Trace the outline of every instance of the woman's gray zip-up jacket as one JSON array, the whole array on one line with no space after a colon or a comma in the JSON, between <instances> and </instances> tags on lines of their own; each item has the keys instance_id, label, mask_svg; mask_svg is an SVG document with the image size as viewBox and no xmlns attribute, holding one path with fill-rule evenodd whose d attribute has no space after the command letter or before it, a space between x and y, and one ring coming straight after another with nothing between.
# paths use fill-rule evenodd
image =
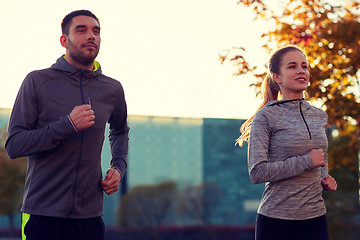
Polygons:
<instances>
[{"instance_id":1,"label":"woman's gray zip-up jacket","mask_svg":"<svg viewBox=\"0 0 360 240\"><path fill-rule=\"evenodd\" d=\"M89 218L103 215L103 192L100 183L102 177L101 164L101 155L104 138L106 123L110 125L109 138L112 157L110 165L118 169L124 177L127 164L128 140L127 109L122 86L119 82L102 74L100 65L96 71L91 71L78 68L68 63L62 55L51 68L30 72L23 82L18 93L10 118L6 148L9 158L28 157L28 166L22 207L21 211L30 214L69 218ZM70 120L69 115L75 106L89 103L90 99L95 116L95 124L82 132L77 132Z\"/></svg>"},{"instance_id":2,"label":"woman's gray zip-up jacket","mask_svg":"<svg viewBox=\"0 0 360 240\"><path fill-rule=\"evenodd\" d=\"M303 99L296 99L290 100L271 101L263 108L256 113L251 126L248 150L248 165L250 178L252 182L256 184L265 182L265 188L258 211L259 214L274 218L292 220L303 220L318 217L327 213L322 195L323 188L321 182L321 178L328 176L327 163L327 151L328 145L326 132L327 126L327 114L322 110L312 106ZM308 153L314 149L323 149L325 156L326 167L314 167L311 159Z\"/></svg>"}]
</instances>

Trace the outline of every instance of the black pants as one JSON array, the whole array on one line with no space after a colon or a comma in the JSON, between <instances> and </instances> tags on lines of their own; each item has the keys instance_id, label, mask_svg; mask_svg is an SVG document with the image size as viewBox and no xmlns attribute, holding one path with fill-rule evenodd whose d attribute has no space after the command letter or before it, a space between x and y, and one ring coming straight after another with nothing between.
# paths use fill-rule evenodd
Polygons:
<instances>
[{"instance_id":1,"label":"black pants","mask_svg":"<svg viewBox=\"0 0 360 240\"><path fill-rule=\"evenodd\" d=\"M256 240L329 240L328 226L327 224L326 215L308 220L286 220L271 218L258 214L256 222Z\"/></svg>"},{"instance_id":2,"label":"black pants","mask_svg":"<svg viewBox=\"0 0 360 240\"><path fill-rule=\"evenodd\" d=\"M50 217L34 215L30 215L29 219L26 223L22 234L26 236L26 240L104 240L104 232L105 226L101 217L92 218L86 219L76 219L62 218Z\"/></svg>"}]
</instances>

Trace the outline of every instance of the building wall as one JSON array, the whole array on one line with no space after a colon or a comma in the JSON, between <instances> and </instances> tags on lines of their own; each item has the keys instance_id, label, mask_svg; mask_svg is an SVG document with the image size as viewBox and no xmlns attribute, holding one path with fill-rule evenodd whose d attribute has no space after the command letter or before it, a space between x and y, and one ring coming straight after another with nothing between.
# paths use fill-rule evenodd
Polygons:
<instances>
[{"instance_id":1,"label":"building wall","mask_svg":"<svg viewBox=\"0 0 360 240\"><path fill-rule=\"evenodd\" d=\"M199 185L202 181L202 126L203 120L199 119L164 117L140 116L128 116L128 123L130 127L129 141L128 168L126 174L126 188L130 189L135 186L140 185L156 184L165 181L174 181L181 187L188 185ZM105 195L104 200L104 220L105 224L110 225L116 224L118 207L121 196L120 191L115 194L110 196ZM108 140L108 131L106 131L106 139L104 143L102 155L102 167L104 174L109 167L109 162L111 158Z\"/></svg>"},{"instance_id":2,"label":"building wall","mask_svg":"<svg viewBox=\"0 0 360 240\"><path fill-rule=\"evenodd\" d=\"M0 129L4 128L6 129L9 119L10 115L10 111L12 110L8 109L0 108Z\"/></svg>"},{"instance_id":3,"label":"building wall","mask_svg":"<svg viewBox=\"0 0 360 240\"><path fill-rule=\"evenodd\" d=\"M247 146L241 147L235 145L235 141L239 134L239 129L244 120L237 119L204 119L203 136L204 170L203 168L204 182L216 183L220 190L218 203L214 209L208 213L207 219L211 224L242 225L253 224L255 220L257 207L259 203L264 186L263 184L257 185L253 185L249 180L247 164Z\"/></svg>"},{"instance_id":4,"label":"building wall","mask_svg":"<svg viewBox=\"0 0 360 240\"><path fill-rule=\"evenodd\" d=\"M129 116L128 120L130 128L129 143L128 168L126 176L127 189L144 184L155 184L165 181L175 181L180 188L190 185L195 186L204 183L215 183L219 190L215 208L209 211L206 221L212 224L233 225L253 224L255 220L256 209L264 186L256 186L250 183L247 171L246 158L246 145L244 148L234 147L235 139L237 138L242 121L235 119L204 119L144 116ZM122 193L118 192L110 196L104 195L104 221L107 226L116 224L117 210ZM102 155L102 167L104 176L109 167L111 159L107 128ZM0 125L6 126L9 118L10 110L0 110ZM0 217L0 228L8 227L7 217ZM16 221L17 227L20 227L20 218L18 214Z\"/></svg>"},{"instance_id":5,"label":"building wall","mask_svg":"<svg viewBox=\"0 0 360 240\"><path fill-rule=\"evenodd\" d=\"M130 131L128 169L128 187L130 188L136 185L147 184L154 184L165 181L173 181L178 183L180 187L187 185L196 185L202 183L202 136L201 136L203 120L197 119L164 117L130 116L129 119Z\"/></svg>"}]
</instances>

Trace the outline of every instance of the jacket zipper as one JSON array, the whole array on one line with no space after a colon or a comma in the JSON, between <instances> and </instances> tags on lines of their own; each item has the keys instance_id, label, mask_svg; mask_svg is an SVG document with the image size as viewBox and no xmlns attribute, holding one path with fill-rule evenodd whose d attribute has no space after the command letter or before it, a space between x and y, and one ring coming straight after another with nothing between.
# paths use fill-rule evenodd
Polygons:
<instances>
[{"instance_id":1,"label":"jacket zipper","mask_svg":"<svg viewBox=\"0 0 360 240\"><path fill-rule=\"evenodd\" d=\"M312 138L310 130L308 125L303 114L302 109L302 103L300 99L299 101L300 113L303 120L307 129L309 135L309 139L312 140Z\"/></svg>"},{"instance_id":2,"label":"jacket zipper","mask_svg":"<svg viewBox=\"0 0 360 240\"><path fill-rule=\"evenodd\" d=\"M72 214L74 207L76 199L76 187L78 183L78 174L80 166L81 158L82 160L83 143L84 131L81 132L80 141L80 147L79 160L76 168L76 172L74 185L73 192L72 206L70 211L69 216ZM82 104L85 104L84 100L83 89L83 74L82 72L80 79L80 91Z\"/></svg>"}]
</instances>

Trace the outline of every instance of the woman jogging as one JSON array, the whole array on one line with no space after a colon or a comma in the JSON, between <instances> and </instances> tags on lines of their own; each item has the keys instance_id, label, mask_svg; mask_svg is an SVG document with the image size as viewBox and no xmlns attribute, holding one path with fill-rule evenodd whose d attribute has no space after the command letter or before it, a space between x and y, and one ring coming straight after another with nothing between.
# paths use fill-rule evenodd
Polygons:
<instances>
[{"instance_id":1,"label":"woman jogging","mask_svg":"<svg viewBox=\"0 0 360 240\"><path fill-rule=\"evenodd\" d=\"M328 145L326 133L327 123L327 114L321 109L311 106L304 98L304 92L308 87L310 75L306 55L298 46L289 45L282 48L273 53L269 61L269 72L262 84L263 101L256 113L241 126L241 135L236 142L241 146L245 141L249 141L248 150L248 168L251 181L255 184L266 182L265 188L258 211L256 222L256 240L329 240L325 205L322 195L323 189L335 191L337 187L335 179L328 174L327 161L327 151Z\"/></svg>"}]
</instances>

